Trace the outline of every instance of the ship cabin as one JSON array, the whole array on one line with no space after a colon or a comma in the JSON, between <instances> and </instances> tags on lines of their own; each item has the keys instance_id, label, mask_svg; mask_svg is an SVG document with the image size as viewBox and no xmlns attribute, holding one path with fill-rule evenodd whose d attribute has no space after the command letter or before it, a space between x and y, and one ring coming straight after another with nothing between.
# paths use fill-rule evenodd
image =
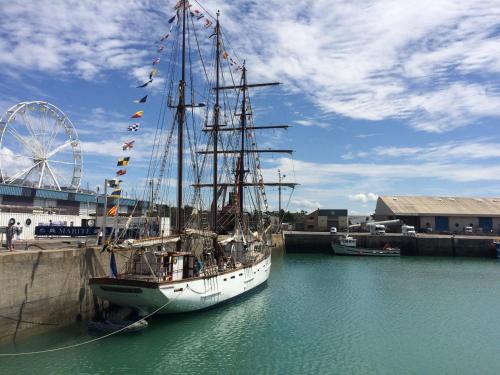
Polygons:
<instances>
[{"instance_id":1,"label":"ship cabin","mask_svg":"<svg viewBox=\"0 0 500 375\"><path fill-rule=\"evenodd\" d=\"M136 252L127 264L126 272L120 276L150 281L161 282L177 281L190 278L199 277L203 264L197 260L193 254L188 252L159 252Z\"/></svg>"}]
</instances>

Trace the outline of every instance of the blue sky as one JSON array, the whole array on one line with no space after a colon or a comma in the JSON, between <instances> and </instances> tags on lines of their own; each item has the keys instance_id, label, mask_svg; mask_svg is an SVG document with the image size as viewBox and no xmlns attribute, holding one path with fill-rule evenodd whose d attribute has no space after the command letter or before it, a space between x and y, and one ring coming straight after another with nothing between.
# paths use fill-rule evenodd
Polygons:
<instances>
[{"instance_id":1,"label":"blue sky","mask_svg":"<svg viewBox=\"0 0 500 375\"><path fill-rule=\"evenodd\" d=\"M228 2L208 1L202 3L210 11L221 10L223 27L238 58L247 60L250 81L278 80L285 85L252 93L256 124L288 124L293 127L283 133L277 132L260 139L260 144L296 149L293 160L282 156L266 157L263 167L266 181L275 180L278 168L299 185L290 201L289 209L349 208L352 213L372 213L377 195L402 194L468 196L497 196L500 179L500 143L498 132L500 113L500 1L342 1L330 0L308 1L238 0ZM62 109L69 117L78 131L84 155L84 174L83 187L101 185L104 178L114 174L116 158L121 154L121 143L131 137L124 130L130 122L128 118L137 108L131 101L141 96L135 85L144 79L155 52L155 42L168 28L167 19L172 13L173 1L39 1L27 7L24 1L0 2L0 109L2 113L19 101L46 100ZM125 188L132 194L133 182L144 177L156 119L154 114L159 98L155 97L148 103ZM276 190L268 190L271 206L277 207Z\"/></svg>"}]
</instances>

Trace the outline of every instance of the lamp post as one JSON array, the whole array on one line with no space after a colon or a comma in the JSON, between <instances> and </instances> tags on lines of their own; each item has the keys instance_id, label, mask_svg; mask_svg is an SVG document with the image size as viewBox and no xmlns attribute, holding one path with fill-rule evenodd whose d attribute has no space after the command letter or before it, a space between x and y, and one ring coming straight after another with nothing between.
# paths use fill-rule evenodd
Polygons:
<instances>
[{"instance_id":1,"label":"lamp post","mask_svg":"<svg viewBox=\"0 0 500 375\"><path fill-rule=\"evenodd\" d=\"M280 232L281 230L281 223L282 219L281 214L281 198L282 188L281 184L282 180L286 178L286 176L285 174L281 175L281 171L279 169L278 171L278 179L279 185L278 183L279 199L279 210L278 214L279 222L278 221Z\"/></svg>"},{"instance_id":2,"label":"lamp post","mask_svg":"<svg viewBox=\"0 0 500 375\"><path fill-rule=\"evenodd\" d=\"M102 246L105 246L106 240L106 229L107 221L106 223L107 213L107 197L108 179L104 179L104 198L103 211L102 230ZM96 206L96 210L97 212L97 208Z\"/></svg>"}]
</instances>

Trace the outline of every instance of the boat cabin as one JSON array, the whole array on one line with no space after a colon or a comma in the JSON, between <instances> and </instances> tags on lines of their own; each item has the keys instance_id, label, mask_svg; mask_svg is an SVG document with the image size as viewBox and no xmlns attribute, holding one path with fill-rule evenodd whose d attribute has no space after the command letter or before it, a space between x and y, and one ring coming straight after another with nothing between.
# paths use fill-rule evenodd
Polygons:
<instances>
[{"instance_id":1,"label":"boat cabin","mask_svg":"<svg viewBox=\"0 0 500 375\"><path fill-rule=\"evenodd\" d=\"M341 238L340 243L341 245L349 247L356 247L357 241L355 238L348 236L344 236L346 237Z\"/></svg>"},{"instance_id":2,"label":"boat cabin","mask_svg":"<svg viewBox=\"0 0 500 375\"><path fill-rule=\"evenodd\" d=\"M172 281L176 281L188 278L198 277L201 266L196 260L193 254L186 252L145 252L141 254L139 252L133 255L126 272L127 276L134 276L140 279L151 279L156 278L158 282Z\"/></svg>"}]
</instances>

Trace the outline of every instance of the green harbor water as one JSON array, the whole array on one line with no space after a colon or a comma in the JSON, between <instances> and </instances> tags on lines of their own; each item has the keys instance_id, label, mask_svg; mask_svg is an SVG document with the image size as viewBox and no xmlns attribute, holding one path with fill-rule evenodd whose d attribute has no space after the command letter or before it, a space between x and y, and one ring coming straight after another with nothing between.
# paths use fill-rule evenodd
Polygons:
<instances>
[{"instance_id":1,"label":"green harbor water","mask_svg":"<svg viewBox=\"0 0 500 375\"><path fill-rule=\"evenodd\" d=\"M271 276L267 285L256 292L207 311L177 316L156 317L150 321L150 327L141 333L114 336L88 345L64 351L23 357L0 358L0 374L315 374L500 374L500 263L493 260L406 257L398 258L362 258L315 255L290 254L274 257ZM75 326L60 331L29 338L16 344L0 347L1 353L38 350L73 344L93 338L83 327Z\"/></svg>"}]
</instances>

